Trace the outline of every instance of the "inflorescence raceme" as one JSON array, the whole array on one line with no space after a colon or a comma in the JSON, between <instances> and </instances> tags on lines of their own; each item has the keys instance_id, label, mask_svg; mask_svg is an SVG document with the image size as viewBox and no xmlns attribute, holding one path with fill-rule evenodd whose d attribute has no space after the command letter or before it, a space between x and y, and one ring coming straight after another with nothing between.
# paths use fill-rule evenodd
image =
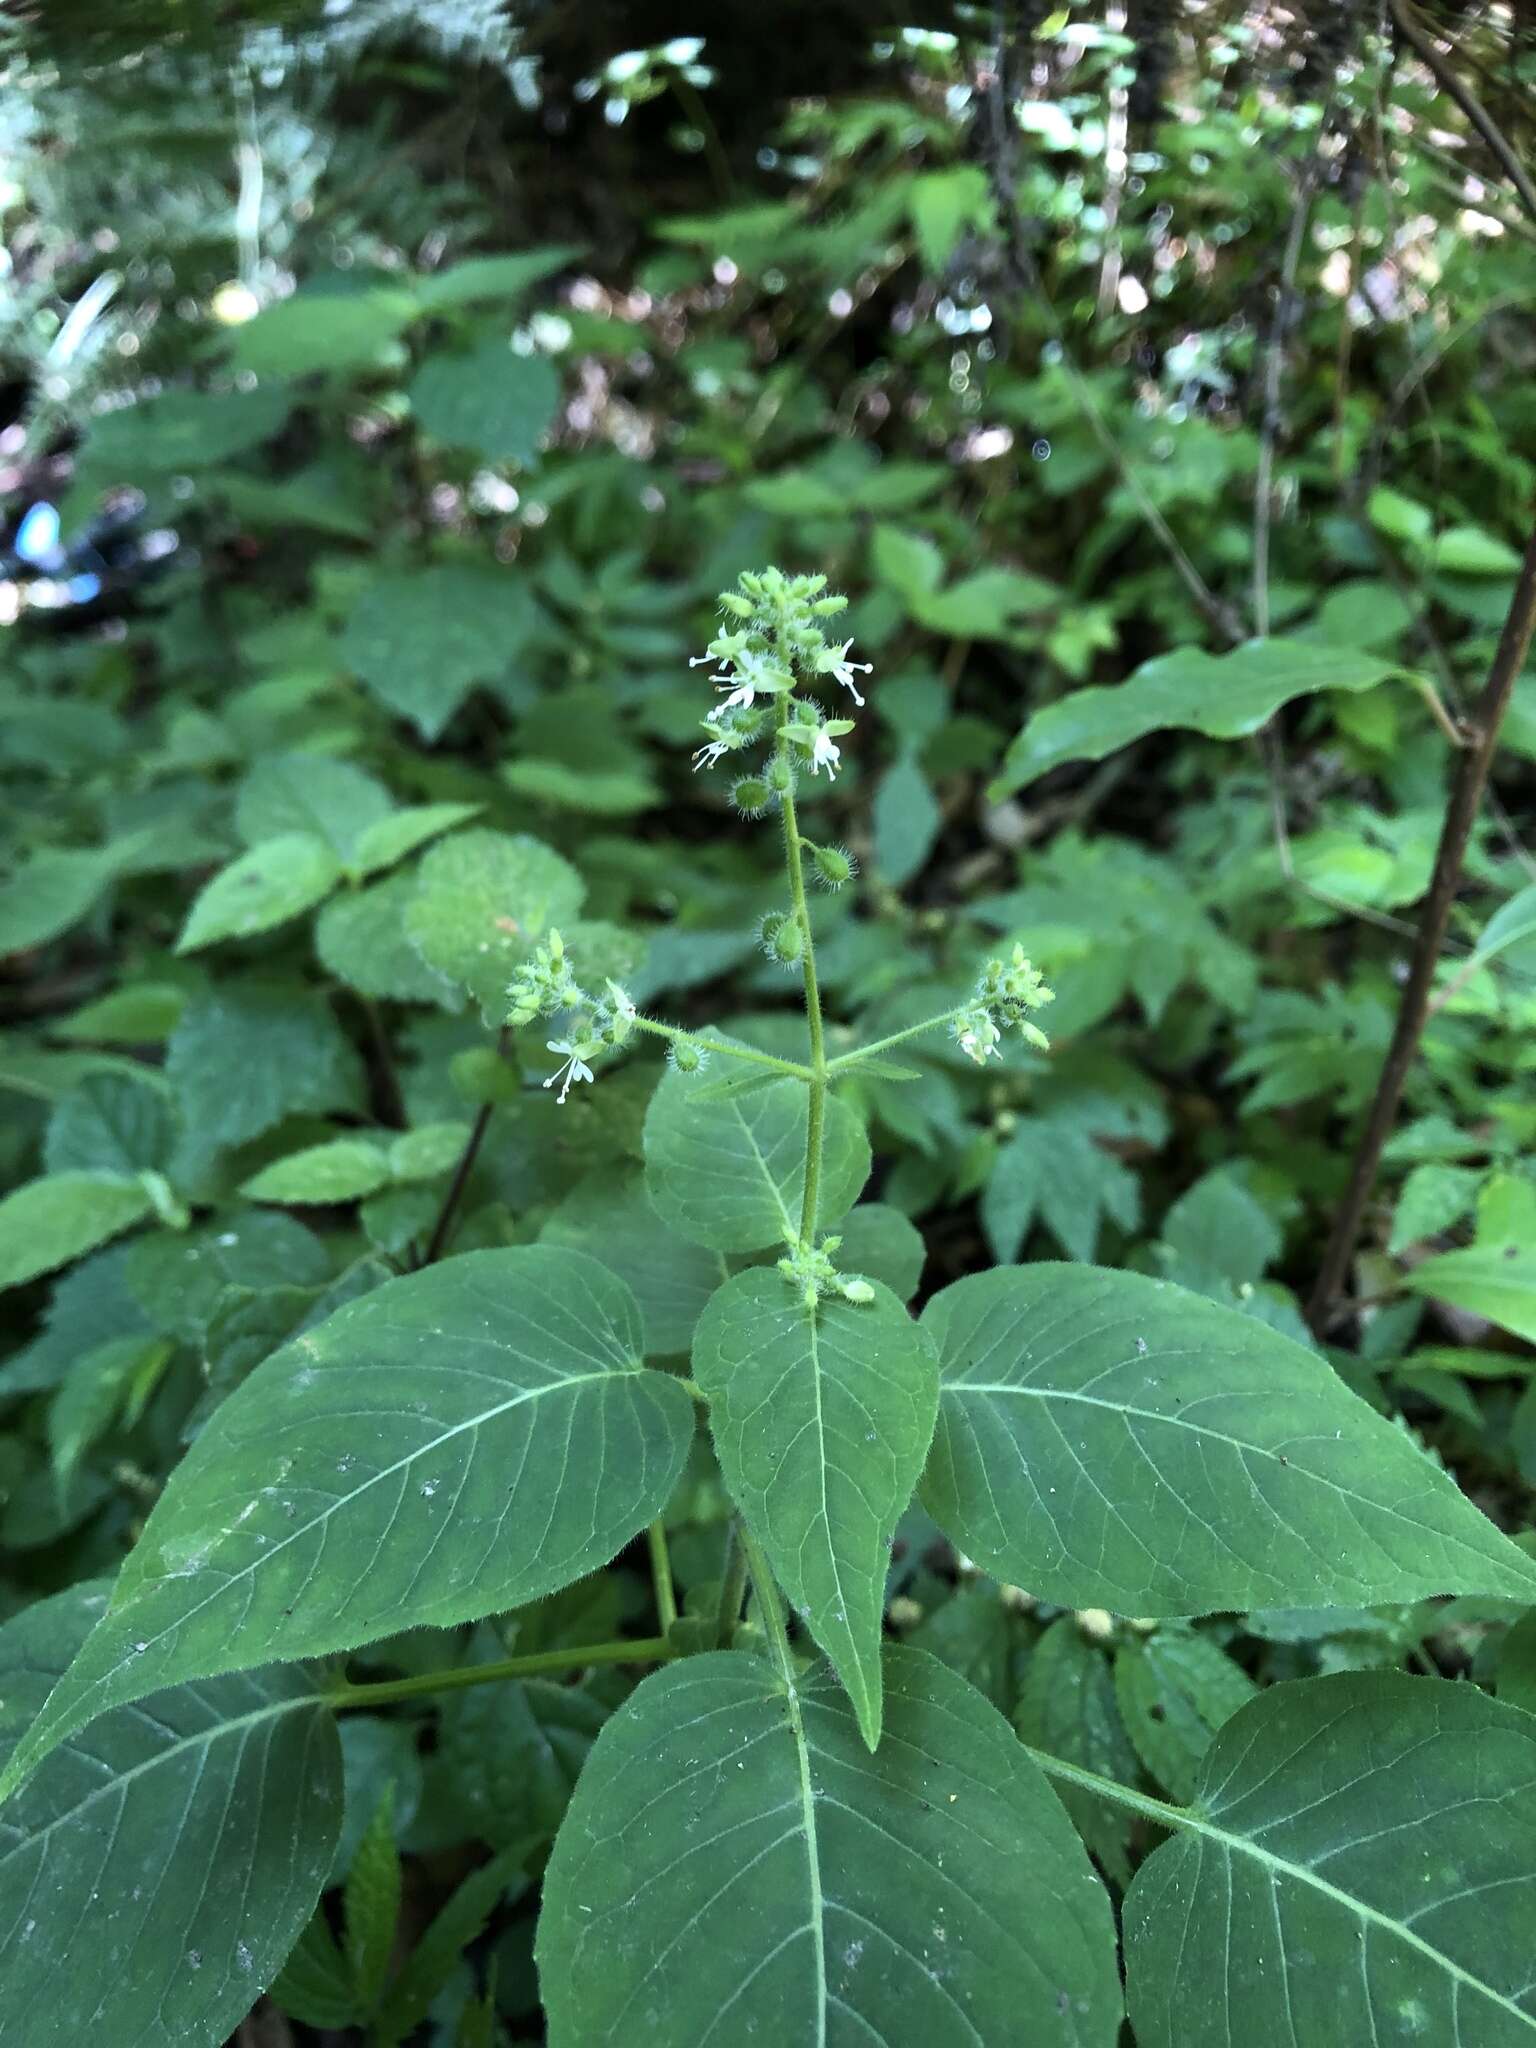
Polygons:
<instances>
[{"instance_id":1,"label":"inflorescence raceme","mask_svg":"<svg viewBox=\"0 0 1536 2048\"><path fill-rule=\"evenodd\" d=\"M711 663L718 700L702 723L708 739L694 756L695 769L762 748L756 759L740 762L730 795L739 812L752 817L782 810L793 907L767 914L758 930L765 953L786 967L803 968L813 1029L810 1067L742 1049L737 1056L780 1068L811 1085L813 1106L821 1102L834 1075L865 1056L857 1051L828 1064L820 1047L812 936L803 879L806 874L831 891L843 887L857 872L854 856L844 847L818 845L800 834L794 800L798 773L835 775L841 758L837 741L853 729L853 720L826 716L818 703L798 691L826 681L848 692L858 707L866 702L854 678L870 674L870 665L850 659L851 641L831 642L824 623L845 609L846 598L827 593L823 576L788 576L771 568L741 576L739 588L721 595L722 628L694 664ZM594 1081L594 1060L625 1047L637 1029L665 1037L673 1066L689 1074L702 1068L715 1041L639 1016L629 993L610 979L601 998L582 988L559 933L551 929L508 987L510 1026L524 1026L539 1018L561 1019L560 1034L546 1042L562 1063L544 1082L564 1104L573 1086ZM1007 959L987 960L969 997L955 1009L878 1041L870 1052L947 1024L960 1050L979 1066L998 1055L1007 1029L1042 1051L1049 1043L1030 1016L1053 998L1018 944ZM808 1221L778 1267L809 1308L830 1295L858 1305L874 1298L868 1281L838 1273L833 1261L837 1237L816 1240L814 1202L807 1196ZM814 1163L808 1152L807 1186L814 1184ZM820 1130L819 1108L807 1132Z\"/></svg>"}]
</instances>

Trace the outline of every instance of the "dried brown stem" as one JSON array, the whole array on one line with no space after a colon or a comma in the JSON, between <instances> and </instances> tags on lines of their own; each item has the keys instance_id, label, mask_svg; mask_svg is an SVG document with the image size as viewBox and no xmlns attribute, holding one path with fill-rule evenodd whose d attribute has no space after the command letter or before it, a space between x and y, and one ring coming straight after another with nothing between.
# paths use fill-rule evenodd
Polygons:
<instances>
[{"instance_id":1,"label":"dried brown stem","mask_svg":"<svg viewBox=\"0 0 1536 2048\"><path fill-rule=\"evenodd\" d=\"M1318 1336L1327 1330L1354 1251L1381 1159L1429 1014L1433 981L1461 876L1466 849L1481 805L1502 722L1536 630L1536 534L1532 532L1496 652L1458 759L1431 880L1426 894L1393 1035L1371 1107L1358 1143L1349 1183L1338 1210L1307 1309L1308 1322Z\"/></svg>"}]
</instances>

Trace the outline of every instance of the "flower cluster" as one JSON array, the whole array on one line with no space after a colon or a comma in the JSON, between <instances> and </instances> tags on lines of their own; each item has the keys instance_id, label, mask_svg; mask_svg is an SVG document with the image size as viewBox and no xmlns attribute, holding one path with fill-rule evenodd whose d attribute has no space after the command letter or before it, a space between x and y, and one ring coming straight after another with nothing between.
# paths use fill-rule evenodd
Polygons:
<instances>
[{"instance_id":1,"label":"flower cluster","mask_svg":"<svg viewBox=\"0 0 1536 2048\"><path fill-rule=\"evenodd\" d=\"M802 1244L793 1248L777 1262L777 1269L795 1287L807 1309L813 1311L819 1299L826 1295L836 1295L856 1305L866 1304L874 1299L873 1287L862 1277L839 1274L831 1257L842 1243L839 1236L824 1238L817 1248Z\"/></svg>"},{"instance_id":2,"label":"flower cluster","mask_svg":"<svg viewBox=\"0 0 1536 2048\"><path fill-rule=\"evenodd\" d=\"M559 1103L563 1105L573 1084L594 1081L592 1059L626 1045L637 1018L636 1006L624 990L610 979L604 999L592 998L577 981L558 931L553 930L516 974L507 991L510 1002L508 1024L522 1026L541 1016L571 1015L565 1035L547 1042L547 1049L562 1056L562 1065L542 1083L547 1088L560 1084Z\"/></svg>"},{"instance_id":3,"label":"flower cluster","mask_svg":"<svg viewBox=\"0 0 1536 2048\"><path fill-rule=\"evenodd\" d=\"M1004 1027L1015 1027L1026 1042L1042 1050L1048 1050L1049 1040L1027 1015L1054 1000L1054 992L1046 987L1039 972L1029 963L1021 945L1015 944L1009 963L993 958L984 965L971 1001L956 1014L952 1028L960 1049L980 1066L991 1056L999 1054Z\"/></svg>"},{"instance_id":4,"label":"flower cluster","mask_svg":"<svg viewBox=\"0 0 1536 2048\"><path fill-rule=\"evenodd\" d=\"M845 609L846 598L826 592L823 576L790 576L773 568L740 576L739 590L721 593L722 629L690 666L714 664L712 680L723 697L702 724L708 740L694 754L694 767L711 766L768 738L775 742L768 770L741 778L733 792L740 808L754 815L793 786L794 767L801 764L834 780L842 754L836 740L854 729L851 720L825 717L816 704L794 694L797 685L828 679L848 690L857 706L865 703L854 677L871 672L871 665L850 660L851 641L830 643L822 621Z\"/></svg>"}]
</instances>

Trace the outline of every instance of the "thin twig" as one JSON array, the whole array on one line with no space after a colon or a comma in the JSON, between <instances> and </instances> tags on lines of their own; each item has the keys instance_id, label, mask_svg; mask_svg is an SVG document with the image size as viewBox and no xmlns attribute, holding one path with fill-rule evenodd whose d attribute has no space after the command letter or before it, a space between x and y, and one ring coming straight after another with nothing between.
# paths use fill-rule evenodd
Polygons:
<instances>
[{"instance_id":1,"label":"thin twig","mask_svg":"<svg viewBox=\"0 0 1536 2048\"><path fill-rule=\"evenodd\" d=\"M1252 554L1252 613L1256 635L1264 639L1269 633L1269 565L1274 455L1281 420L1280 397L1288 335L1295 319L1298 298L1297 279L1302 249L1323 161L1320 149L1312 155L1298 182L1285 245L1273 313L1265 345L1258 463L1255 483Z\"/></svg>"},{"instance_id":2,"label":"thin twig","mask_svg":"<svg viewBox=\"0 0 1536 2048\"><path fill-rule=\"evenodd\" d=\"M1012 122L1004 85L1007 63L1006 40L999 37L987 102L990 130L982 153L1002 233L1001 255L1005 278L1016 298L1033 302L1042 312L1082 416L1174 568L1194 604L1217 633L1231 646L1243 642L1245 629L1230 607L1210 589L1124 454L1103 415L1067 341L1065 332L1023 235L1012 166Z\"/></svg>"},{"instance_id":3,"label":"thin twig","mask_svg":"<svg viewBox=\"0 0 1536 2048\"><path fill-rule=\"evenodd\" d=\"M1536 222L1536 189L1516 152L1467 85L1411 17L1406 0L1389 0L1390 14L1399 33L1432 74L1441 88L1455 103L1496 158L1531 219Z\"/></svg>"},{"instance_id":4,"label":"thin twig","mask_svg":"<svg viewBox=\"0 0 1536 2048\"><path fill-rule=\"evenodd\" d=\"M1321 1336L1331 1324L1334 1306L1350 1264L1384 1149L1426 1024L1434 980L1469 841L1493 761L1500 728L1536 629L1536 534L1532 532L1500 639L1459 760L1393 1035L1366 1123L1359 1140L1349 1183L1339 1208L1306 1312L1313 1331Z\"/></svg>"},{"instance_id":5,"label":"thin twig","mask_svg":"<svg viewBox=\"0 0 1536 2048\"><path fill-rule=\"evenodd\" d=\"M487 1100L480 1108L445 1195L422 1261L423 1266L432 1264L441 1256L449 1240L457 1207L483 1141L493 1112L494 1104ZM498 1037L497 1056L504 1059L510 1040L509 1027L503 1026Z\"/></svg>"}]
</instances>

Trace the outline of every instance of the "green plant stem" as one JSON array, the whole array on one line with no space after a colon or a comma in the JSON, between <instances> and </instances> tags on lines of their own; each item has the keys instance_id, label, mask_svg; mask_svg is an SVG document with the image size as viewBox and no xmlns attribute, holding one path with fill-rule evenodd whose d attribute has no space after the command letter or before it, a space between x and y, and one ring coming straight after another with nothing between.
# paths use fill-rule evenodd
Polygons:
<instances>
[{"instance_id":1,"label":"green plant stem","mask_svg":"<svg viewBox=\"0 0 1536 2048\"><path fill-rule=\"evenodd\" d=\"M808 1081L813 1078L812 1069L802 1063L786 1060L753 1048L734 1045L637 1015L634 1021L635 1028L674 1042L686 1043L700 1051L749 1062L788 1076Z\"/></svg>"},{"instance_id":2,"label":"green plant stem","mask_svg":"<svg viewBox=\"0 0 1536 2048\"><path fill-rule=\"evenodd\" d=\"M1201 1820L1194 1811L1174 1806L1025 1744L1020 1746L1047 1775L1064 1781L1171 1829L1181 1829L1207 1833L1227 1841L1233 1839Z\"/></svg>"},{"instance_id":3,"label":"green plant stem","mask_svg":"<svg viewBox=\"0 0 1536 2048\"><path fill-rule=\"evenodd\" d=\"M738 1522L734 1521L729 1526L719 1602L717 1611L716 1642L720 1648L728 1647L741 1610L748 1573L748 1558L740 1538Z\"/></svg>"},{"instance_id":4,"label":"green plant stem","mask_svg":"<svg viewBox=\"0 0 1536 2048\"><path fill-rule=\"evenodd\" d=\"M321 1696L328 1705L339 1711L390 1704L400 1701L527 1677L570 1671L597 1665L668 1662L676 1653L664 1637L620 1640L574 1648L551 1650L480 1665L449 1668L376 1683L353 1684L344 1681L327 1689Z\"/></svg>"},{"instance_id":5,"label":"green plant stem","mask_svg":"<svg viewBox=\"0 0 1536 2048\"><path fill-rule=\"evenodd\" d=\"M739 1525L739 1540L747 1565L756 1597L776 1660L786 1675L792 1674L794 1667L778 1587L764 1553L743 1520Z\"/></svg>"},{"instance_id":6,"label":"green plant stem","mask_svg":"<svg viewBox=\"0 0 1536 2048\"><path fill-rule=\"evenodd\" d=\"M957 1005L909 1027L835 1057L828 1064L829 1073L843 1072L895 1046L951 1023L964 1005Z\"/></svg>"},{"instance_id":7,"label":"green plant stem","mask_svg":"<svg viewBox=\"0 0 1536 2048\"><path fill-rule=\"evenodd\" d=\"M647 1540L656 1606L662 1634L667 1635L677 1618L676 1597L664 1525L658 1520L651 1523L647 1530Z\"/></svg>"},{"instance_id":8,"label":"green plant stem","mask_svg":"<svg viewBox=\"0 0 1536 2048\"><path fill-rule=\"evenodd\" d=\"M781 806L786 863L793 913L802 935L802 972L811 1056L809 1076L805 1169L800 1231L802 1244L811 1246L815 1235L828 1072L813 940L805 890L800 836L792 785L782 791ZM785 734L788 718L788 699L780 696L777 709L777 754L792 783L793 767Z\"/></svg>"}]
</instances>

